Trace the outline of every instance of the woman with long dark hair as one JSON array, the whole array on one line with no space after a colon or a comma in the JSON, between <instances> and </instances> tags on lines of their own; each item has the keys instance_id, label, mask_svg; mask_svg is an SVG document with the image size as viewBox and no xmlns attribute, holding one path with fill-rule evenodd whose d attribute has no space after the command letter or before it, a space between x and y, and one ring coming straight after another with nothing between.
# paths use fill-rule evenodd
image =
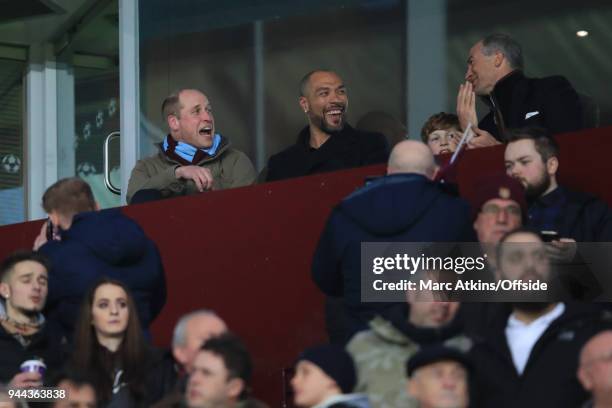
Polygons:
<instances>
[{"instance_id":1,"label":"woman with long dark hair","mask_svg":"<svg viewBox=\"0 0 612 408\"><path fill-rule=\"evenodd\" d=\"M101 280L89 290L83 301L74 336L74 349L70 366L77 372L86 373L95 383L101 407L134 407L147 406L161 398L165 390L169 388L173 380L173 370L171 364L162 358L162 354L148 345L144 339L133 299L126 286L118 281L106 278Z\"/></svg>"}]
</instances>

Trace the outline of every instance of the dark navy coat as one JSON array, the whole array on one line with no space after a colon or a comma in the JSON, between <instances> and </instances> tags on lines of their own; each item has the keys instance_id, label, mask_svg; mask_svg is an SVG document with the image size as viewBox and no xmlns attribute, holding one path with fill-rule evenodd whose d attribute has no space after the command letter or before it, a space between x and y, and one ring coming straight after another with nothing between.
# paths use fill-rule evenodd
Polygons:
<instances>
[{"instance_id":1,"label":"dark navy coat","mask_svg":"<svg viewBox=\"0 0 612 408\"><path fill-rule=\"evenodd\" d=\"M83 295L97 280L104 276L124 282L130 289L135 300L142 327L146 329L160 312L166 300L166 289L164 272L160 256L155 244L147 237L137 223L124 215L117 208L102 211L81 213L76 215L70 228L61 232L61 241L49 241L38 250L49 258L52 264L49 276L49 291L45 315L48 319L59 322L67 335L71 336L75 325Z\"/></svg>"},{"instance_id":2,"label":"dark navy coat","mask_svg":"<svg viewBox=\"0 0 612 408\"><path fill-rule=\"evenodd\" d=\"M345 199L332 211L321 237L313 259L312 270L312 277L317 286L327 295L344 297L348 312L349 326L353 332L367 328L367 322L380 312L380 308L389 307L374 303L361 303L360 258L361 242L459 242L476 241L472 225L469 205L463 200L445 192L440 185L429 180L425 176L414 174L397 174L384 177L357 191Z\"/></svg>"}]
</instances>

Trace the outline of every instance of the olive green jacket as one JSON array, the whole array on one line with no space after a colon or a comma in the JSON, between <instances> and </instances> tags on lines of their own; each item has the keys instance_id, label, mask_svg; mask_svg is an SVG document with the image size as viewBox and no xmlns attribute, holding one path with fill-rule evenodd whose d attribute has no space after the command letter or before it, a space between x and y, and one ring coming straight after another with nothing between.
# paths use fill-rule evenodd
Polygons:
<instances>
[{"instance_id":1,"label":"olive green jacket","mask_svg":"<svg viewBox=\"0 0 612 408\"><path fill-rule=\"evenodd\" d=\"M162 195L166 197L195 194L198 190L193 180L177 179L174 170L182 164L168 157L162 152L161 144L159 144L160 151L156 155L139 160L132 171L128 185L127 200L129 204L135 192L145 189L153 189L161 191ZM219 190L250 185L255 182L257 175L250 159L242 152L231 147L229 141L224 138L216 154L200 161L195 165L207 168L211 171L214 182L213 190Z\"/></svg>"}]
</instances>

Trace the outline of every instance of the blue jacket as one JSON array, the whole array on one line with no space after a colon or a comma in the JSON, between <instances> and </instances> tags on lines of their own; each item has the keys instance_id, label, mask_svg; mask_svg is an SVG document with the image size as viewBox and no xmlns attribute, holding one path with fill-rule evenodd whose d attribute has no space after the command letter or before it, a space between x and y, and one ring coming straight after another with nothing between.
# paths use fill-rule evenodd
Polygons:
<instances>
[{"instance_id":1,"label":"blue jacket","mask_svg":"<svg viewBox=\"0 0 612 408\"><path fill-rule=\"evenodd\" d=\"M369 320L389 306L375 303L360 303L361 283L360 260L361 242L463 242L476 241L471 221L469 205L464 201L443 191L439 184L432 182L422 175L412 174L396 174L383 177L360 189L345 199L332 211L321 237L313 259L312 270L312 277L317 286L328 296L343 296L348 309L349 325L355 331L366 329Z\"/></svg>"},{"instance_id":2,"label":"blue jacket","mask_svg":"<svg viewBox=\"0 0 612 408\"><path fill-rule=\"evenodd\" d=\"M78 315L83 295L97 280L104 276L124 282L130 289L136 303L142 327L146 329L160 312L166 300L166 288L164 272L160 256L155 244L147 237L137 223L124 215L117 208L102 211L81 213L76 215L70 228L61 232L61 241L49 241L38 250L48 257L52 264L49 276L49 290L45 315L50 320L59 322L67 336L71 337Z\"/></svg>"}]
</instances>

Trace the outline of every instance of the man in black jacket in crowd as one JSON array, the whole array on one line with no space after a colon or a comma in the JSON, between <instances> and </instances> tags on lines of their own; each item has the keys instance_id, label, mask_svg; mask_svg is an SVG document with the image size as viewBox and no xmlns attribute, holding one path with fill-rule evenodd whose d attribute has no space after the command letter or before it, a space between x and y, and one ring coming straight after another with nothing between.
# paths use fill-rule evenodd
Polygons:
<instances>
[{"instance_id":1,"label":"man in black jacket in crowd","mask_svg":"<svg viewBox=\"0 0 612 408\"><path fill-rule=\"evenodd\" d=\"M539 128L523 128L507 132L508 143L504 157L507 174L519 180L525 188L525 194L529 207L527 225L539 231L547 230L557 232L562 241L589 242L612 242L612 214L606 203L588 194L571 191L558 184L556 176L560 164L558 158L559 146L546 130Z\"/></svg>"},{"instance_id":2,"label":"man in black jacket in crowd","mask_svg":"<svg viewBox=\"0 0 612 408\"><path fill-rule=\"evenodd\" d=\"M335 72L323 70L314 70L305 75L300 84L299 104L308 119L308 125L301 131L295 144L269 158L266 181L272 181L349 168L386 162L388 155L388 147L385 137L380 134L356 130L346 123L346 113L348 106L347 88L341 78Z\"/></svg>"},{"instance_id":3,"label":"man in black jacket in crowd","mask_svg":"<svg viewBox=\"0 0 612 408\"><path fill-rule=\"evenodd\" d=\"M0 266L0 383L9 383L9 388L23 388L38 387L42 385L44 372L21 372L20 366L28 360L41 359L47 368L46 374L52 374L64 364L63 347L63 337L59 328L51 322L46 321L41 312L47 299L48 261L43 256L32 252L17 252L6 258Z\"/></svg>"},{"instance_id":4,"label":"man in black jacket in crowd","mask_svg":"<svg viewBox=\"0 0 612 408\"><path fill-rule=\"evenodd\" d=\"M558 184L556 176L559 165L559 146L545 129L533 128L523 128L507 132L508 144L505 151L505 165L507 174L517 179L523 184L529 207L526 225L540 232L544 231L554 234L554 241L546 248L553 260L563 265L562 279L573 297L578 300L591 300L601 294L602 279L607 273L607 266L596 266L586 267L593 259L585 260L576 242L612 242L612 213L606 203L588 194L572 191ZM597 259L604 259L606 249L598 249Z\"/></svg>"},{"instance_id":5,"label":"man in black jacket in crowd","mask_svg":"<svg viewBox=\"0 0 612 408\"><path fill-rule=\"evenodd\" d=\"M457 99L457 112L463 130L470 121L474 127L478 123L475 106L475 97L479 96L491 110L479 123L475 130L476 136L469 143L469 147L482 147L505 142L504 135L507 129L529 126L538 126L546 128L553 134L578 130L584 127L582 109L578 95L567 79L561 76L554 76L543 78L527 78L523 73L523 58L520 44L508 35L502 34L491 34L479 41L471 48L467 63L466 83L461 85Z\"/></svg>"},{"instance_id":6,"label":"man in black jacket in crowd","mask_svg":"<svg viewBox=\"0 0 612 408\"><path fill-rule=\"evenodd\" d=\"M474 338L475 343L471 353L475 367L475 379L473 385L473 408L537 407L576 408L588 398L576 377L579 351L588 339L611 323L601 308L591 304L562 303L553 297L548 302L505 303L494 304L496 314L484 332ZM543 243L537 234L522 229L505 236L501 242L510 244L499 248L498 261L500 276L505 279L517 279L525 282L533 279L550 280L550 265L543 254L545 250Z\"/></svg>"}]
</instances>

